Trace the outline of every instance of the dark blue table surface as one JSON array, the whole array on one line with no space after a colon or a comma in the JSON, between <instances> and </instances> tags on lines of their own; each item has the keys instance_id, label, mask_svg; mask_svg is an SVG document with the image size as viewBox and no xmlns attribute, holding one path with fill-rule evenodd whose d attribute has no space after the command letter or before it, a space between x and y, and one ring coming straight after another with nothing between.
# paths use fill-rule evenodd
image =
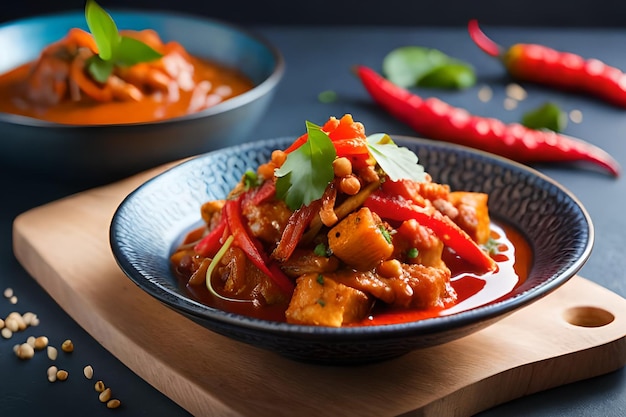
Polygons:
<instances>
[{"instance_id":1,"label":"dark blue table surface","mask_svg":"<svg viewBox=\"0 0 626 417\"><path fill-rule=\"evenodd\" d=\"M482 53L471 43L464 28L357 27L345 28L305 27L256 27L255 29L278 46L286 58L287 71L270 108L249 140L298 135L305 129L305 119L322 124L331 114L338 117L348 112L365 125L369 133L381 132L416 136L415 132L387 115L374 105L351 71L353 64L365 64L379 70L384 55L395 47L406 45L421 45L440 49L450 55L473 63L479 78L477 86L462 92L420 91L422 95L435 95L480 115L497 117L508 122L519 121L522 113L548 100L554 101L564 110L580 109L583 114L582 124L569 123L565 133L582 138L604 148L622 164L626 164L626 111L591 98L524 84L529 96L515 110L504 110L504 89L509 81L498 62ZM83 376L71 378L63 384L48 384L43 370L40 375L28 369L44 369L35 362L48 360L39 355L31 361L19 361L11 350L17 339L0 339L0 416L32 416L43 412L50 416L110 416L112 412L121 416L183 416L189 414L142 380L76 324L22 268L13 255L11 230L13 218L26 210L85 189L94 184L61 183L42 178L29 178L26 173L0 172L0 182L4 196L0 211L0 291L11 286L18 298L18 304L12 306L4 297L0 297L0 318L12 311L33 311L41 318L41 324L21 336L55 335L55 345L70 337L77 347L68 370L75 375L82 374L82 367L87 363L106 374L106 381L125 405L116 411L108 410L98 401L92 388L85 385ZM575 194L588 210L594 223L596 240L593 253L579 274L621 295L626 297L626 257L622 254L626 246L626 217L623 213L626 202L626 178L615 179L597 172L555 165L534 166L561 183ZM626 371L621 371L522 398L481 413L482 417L509 416L561 417L570 416L626 417ZM603 60L612 65L626 69L626 30L523 28L490 28L489 34L505 45L521 42L535 42ZM495 96L487 103L480 102L476 93L485 83L492 87ZM338 100L322 104L317 95L326 90L337 92Z\"/></svg>"}]
</instances>

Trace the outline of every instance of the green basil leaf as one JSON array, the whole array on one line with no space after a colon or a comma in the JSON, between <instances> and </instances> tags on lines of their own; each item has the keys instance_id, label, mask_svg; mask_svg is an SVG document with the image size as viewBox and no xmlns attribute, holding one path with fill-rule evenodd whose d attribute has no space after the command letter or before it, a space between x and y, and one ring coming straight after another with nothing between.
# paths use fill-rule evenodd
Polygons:
<instances>
[{"instance_id":1,"label":"green basil leaf","mask_svg":"<svg viewBox=\"0 0 626 417\"><path fill-rule=\"evenodd\" d=\"M303 205L307 205L323 196L324 191L334 176L334 172L332 164L336 156L335 148L329 136L318 126L308 121L306 122L308 137L307 141L297 149L289 154L281 167L274 172L277 177L276 186L277 197L283 200L292 211L298 209Z\"/></svg>"},{"instance_id":2,"label":"green basil leaf","mask_svg":"<svg viewBox=\"0 0 626 417\"><path fill-rule=\"evenodd\" d=\"M548 102L532 110L525 113L522 118L522 124L527 127L533 129L548 129L556 132L560 132L564 130L567 124L567 115L554 103Z\"/></svg>"},{"instance_id":3,"label":"green basil leaf","mask_svg":"<svg viewBox=\"0 0 626 417\"><path fill-rule=\"evenodd\" d=\"M111 59L120 41L120 36L116 25L111 16L93 0L87 0L85 11L85 17L90 31L94 37L98 49L98 53L101 58L106 61Z\"/></svg>"},{"instance_id":4,"label":"green basil leaf","mask_svg":"<svg viewBox=\"0 0 626 417\"><path fill-rule=\"evenodd\" d=\"M476 76L472 67L463 63L450 63L434 69L419 80L418 79L417 85L423 87L454 89L463 89L475 85L476 81Z\"/></svg>"},{"instance_id":5,"label":"green basil leaf","mask_svg":"<svg viewBox=\"0 0 626 417\"><path fill-rule=\"evenodd\" d=\"M133 38L125 36L121 36L121 40L119 46L114 52L113 59L117 65L124 66L132 66L139 63L153 61L162 57L162 54L143 42Z\"/></svg>"},{"instance_id":6,"label":"green basil leaf","mask_svg":"<svg viewBox=\"0 0 626 417\"><path fill-rule=\"evenodd\" d=\"M455 59L436 49L417 46L403 46L395 49L386 55L383 61L383 75L395 84L405 88L417 86L448 88L466 88L475 84L476 78L473 68L465 62Z\"/></svg>"},{"instance_id":7,"label":"green basil leaf","mask_svg":"<svg viewBox=\"0 0 626 417\"><path fill-rule=\"evenodd\" d=\"M87 64L87 70L95 80L101 83L105 83L112 72L114 66L112 61L106 61L102 59L96 54L88 59Z\"/></svg>"}]
</instances>

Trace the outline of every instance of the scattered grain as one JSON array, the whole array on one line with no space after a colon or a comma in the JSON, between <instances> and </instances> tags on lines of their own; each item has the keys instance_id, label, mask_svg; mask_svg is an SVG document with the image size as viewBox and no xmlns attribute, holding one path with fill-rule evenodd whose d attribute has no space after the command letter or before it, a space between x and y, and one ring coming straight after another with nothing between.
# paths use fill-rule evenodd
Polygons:
<instances>
[{"instance_id":1,"label":"scattered grain","mask_svg":"<svg viewBox=\"0 0 626 417\"><path fill-rule=\"evenodd\" d=\"M5 328L9 330L14 333L18 331L19 329L19 325L17 321L17 320L12 317L8 317L5 321Z\"/></svg>"},{"instance_id":2,"label":"scattered grain","mask_svg":"<svg viewBox=\"0 0 626 417\"><path fill-rule=\"evenodd\" d=\"M57 349L53 346L49 346L51 345L47 346L47 355L49 359L53 361L57 359L58 353Z\"/></svg>"},{"instance_id":3,"label":"scattered grain","mask_svg":"<svg viewBox=\"0 0 626 417\"><path fill-rule=\"evenodd\" d=\"M583 116L582 111L578 110L579 109L574 109L569 112L569 119L574 123L580 124L583 120Z\"/></svg>"},{"instance_id":4,"label":"scattered grain","mask_svg":"<svg viewBox=\"0 0 626 417\"><path fill-rule=\"evenodd\" d=\"M27 343L23 343L17 348L16 355L21 359L31 359L34 355L34 350L32 346Z\"/></svg>"},{"instance_id":5,"label":"scattered grain","mask_svg":"<svg viewBox=\"0 0 626 417\"><path fill-rule=\"evenodd\" d=\"M17 353L17 351L20 345L21 344L15 344L13 347L13 351L16 355Z\"/></svg>"},{"instance_id":6,"label":"scattered grain","mask_svg":"<svg viewBox=\"0 0 626 417\"><path fill-rule=\"evenodd\" d=\"M9 339L12 337L13 333L13 331L7 327L5 327L1 329L0 332L3 338L8 339Z\"/></svg>"},{"instance_id":7,"label":"scattered grain","mask_svg":"<svg viewBox=\"0 0 626 417\"><path fill-rule=\"evenodd\" d=\"M9 287L10 288L6 288L3 293L5 298L9 299L10 298L14 295L13 289Z\"/></svg>"},{"instance_id":8,"label":"scattered grain","mask_svg":"<svg viewBox=\"0 0 626 417\"><path fill-rule=\"evenodd\" d=\"M14 305L17 304L18 300L17 296L13 295L15 296L13 296L9 298L9 302Z\"/></svg>"},{"instance_id":9,"label":"scattered grain","mask_svg":"<svg viewBox=\"0 0 626 417\"><path fill-rule=\"evenodd\" d=\"M518 103L518 101L509 97L508 97L504 99L504 103L503 104L505 109L508 110L513 110L517 107Z\"/></svg>"},{"instance_id":10,"label":"scattered grain","mask_svg":"<svg viewBox=\"0 0 626 417\"><path fill-rule=\"evenodd\" d=\"M114 409L118 408L121 404L120 400L116 399L112 399L108 401L106 405L108 409Z\"/></svg>"},{"instance_id":11,"label":"scattered grain","mask_svg":"<svg viewBox=\"0 0 626 417\"><path fill-rule=\"evenodd\" d=\"M45 349L48 345L49 341L47 337L45 336L40 336L36 338L34 342L34 346L35 350L41 350Z\"/></svg>"},{"instance_id":12,"label":"scattered grain","mask_svg":"<svg viewBox=\"0 0 626 417\"><path fill-rule=\"evenodd\" d=\"M513 99L517 101L521 101L527 98L527 93L523 87L516 83L511 83L507 85L505 90L508 97Z\"/></svg>"},{"instance_id":13,"label":"scattered grain","mask_svg":"<svg viewBox=\"0 0 626 417\"><path fill-rule=\"evenodd\" d=\"M62 344L61 348L64 352L69 353L73 352L74 348L73 342L69 339L66 339Z\"/></svg>"},{"instance_id":14,"label":"scattered grain","mask_svg":"<svg viewBox=\"0 0 626 417\"><path fill-rule=\"evenodd\" d=\"M62 381L68 380L69 374L66 370L61 369L56 372L56 376L57 380Z\"/></svg>"},{"instance_id":15,"label":"scattered grain","mask_svg":"<svg viewBox=\"0 0 626 417\"><path fill-rule=\"evenodd\" d=\"M86 366L85 366L83 370L84 376L88 379L92 379L93 377L94 372L92 366L88 365Z\"/></svg>"},{"instance_id":16,"label":"scattered grain","mask_svg":"<svg viewBox=\"0 0 626 417\"><path fill-rule=\"evenodd\" d=\"M4 320L0 318L0 329L4 328L5 324L4 325Z\"/></svg>"},{"instance_id":17,"label":"scattered grain","mask_svg":"<svg viewBox=\"0 0 626 417\"><path fill-rule=\"evenodd\" d=\"M35 342L36 338L34 336L30 336L29 338L28 336L26 343L30 345L30 346L34 348L35 346Z\"/></svg>"},{"instance_id":18,"label":"scattered grain","mask_svg":"<svg viewBox=\"0 0 626 417\"><path fill-rule=\"evenodd\" d=\"M105 391L100 392L99 397L98 397L101 402L104 403L108 402L111 398L111 389L109 388L107 388L103 390Z\"/></svg>"},{"instance_id":19,"label":"scattered grain","mask_svg":"<svg viewBox=\"0 0 626 417\"><path fill-rule=\"evenodd\" d=\"M34 315L30 320L29 325L32 326L37 326L39 325L40 321L37 315Z\"/></svg>"},{"instance_id":20,"label":"scattered grain","mask_svg":"<svg viewBox=\"0 0 626 417\"><path fill-rule=\"evenodd\" d=\"M27 325L31 325L33 321L37 316L33 313L31 312L27 312L22 315L23 322L24 321Z\"/></svg>"},{"instance_id":21,"label":"scattered grain","mask_svg":"<svg viewBox=\"0 0 626 417\"><path fill-rule=\"evenodd\" d=\"M15 311L11 312L5 319L5 323L10 320L10 321L14 321L17 326L17 330L12 330L14 332L18 330L21 331L25 330L28 326L24 320L21 314Z\"/></svg>"},{"instance_id":22,"label":"scattered grain","mask_svg":"<svg viewBox=\"0 0 626 417\"><path fill-rule=\"evenodd\" d=\"M106 387L102 380L98 380L94 385L94 389L98 392L100 393L104 391Z\"/></svg>"},{"instance_id":23,"label":"scattered grain","mask_svg":"<svg viewBox=\"0 0 626 417\"><path fill-rule=\"evenodd\" d=\"M53 365L54 366L50 366L47 371L47 377L49 382L55 382L57 379L57 373L58 369L57 367Z\"/></svg>"},{"instance_id":24,"label":"scattered grain","mask_svg":"<svg viewBox=\"0 0 626 417\"><path fill-rule=\"evenodd\" d=\"M480 88L478 92L478 97L480 101L485 102L489 102L492 98L493 94L493 90L489 86L485 85Z\"/></svg>"}]
</instances>

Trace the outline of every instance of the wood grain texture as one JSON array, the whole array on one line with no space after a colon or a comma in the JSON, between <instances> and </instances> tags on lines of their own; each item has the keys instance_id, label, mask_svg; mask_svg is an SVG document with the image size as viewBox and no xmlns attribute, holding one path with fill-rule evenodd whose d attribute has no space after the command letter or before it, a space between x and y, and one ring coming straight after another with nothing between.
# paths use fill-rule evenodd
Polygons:
<instances>
[{"instance_id":1,"label":"wood grain texture","mask_svg":"<svg viewBox=\"0 0 626 417\"><path fill-rule=\"evenodd\" d=\"M610 372L626 365L626 300L598 285L577 276L553 293L480 332L447 344L417 351L396 359L377 364L349 367L327 367L295 362L211 332L172 311L134 285L117 266L109 246L109 224L116 208L126 195L146 180L167 167L161 167L117 183L87 191L31 210L19 216L14 223L14 252L19 261L42 287L85 329L108 350L144 379L194 415L247 416L317 416L321 415L390 416L398 415L466 417L506 401L553 387Z\"/></svg>"}]
</instances>

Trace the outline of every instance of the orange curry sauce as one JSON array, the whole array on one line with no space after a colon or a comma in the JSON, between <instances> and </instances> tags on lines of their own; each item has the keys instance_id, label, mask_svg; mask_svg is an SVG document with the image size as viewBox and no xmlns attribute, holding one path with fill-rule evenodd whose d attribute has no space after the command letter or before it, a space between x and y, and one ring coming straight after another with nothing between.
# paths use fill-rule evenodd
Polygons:
<instances>
[{"instance_id":1,"label":"orange curry sauce","mask_svg":"<svg viewBox=\"0 0 626 417\"><path fill-rule=\"evenodd\" d=\"M452 314L488 304L504 297L526 280L532 263L532 251L527 241L517 230L504 224L491 222L491 237L499 244L493 258L497 262L498 268L494 273L479 275L472 272L472 267L449 250L444 251L444 260L452 272L451 283L458 296L455 303L444 308L414 309L402 309L385 306L381 303L375 304L370 314L360 322L343 326L356 326L379 325L403 323ZM199 302L209 306L234 313L266 320L285 322L285 312L288 304L264 305L260 309L251 303L231 302L216 298L208 291L205 285L187 285L188 276L178 276L179 284L188 295ZM184 242L191 242L197 240L203 229L199 229L188 234Z\"/></svg>"},{"instance_id":2,"label":"orange curry sauce","mask_svg":"<svg viewBox=\"0 0 626 417\"><path fill-rule=\"evenodd\" d=\"M88 49L85 33L75 28L63 39L45 49L39 58L0 75L0 112L20 115L63 124L81 125L141 123L173 118L196 112L241 94L253 88L252 81L234 69L187 54L182 47L174 42L163 44L153 31L135 32L140 36L154 41L156 49L163 48L165 61L172 51L181 59L172 66L184 66L185 71L184 78L178 74L163 72L176 82L164 91L137 84L142 94L132 99L115 97L109 100L97 100L79 91L72 81L71 75L64 74L71 62L61 62L68 49L73 53L78 49ZM58 97L41 99L46 90L54 91ZM58 53L59 48L65 48L62 54ZM155 66L168 67L157 62ZM57 72L53 78L49 72ZM38 93L35 89L41 89L44 93ZM51 86L46 83L56 83Z\"/></svg>"}]
</instances>

